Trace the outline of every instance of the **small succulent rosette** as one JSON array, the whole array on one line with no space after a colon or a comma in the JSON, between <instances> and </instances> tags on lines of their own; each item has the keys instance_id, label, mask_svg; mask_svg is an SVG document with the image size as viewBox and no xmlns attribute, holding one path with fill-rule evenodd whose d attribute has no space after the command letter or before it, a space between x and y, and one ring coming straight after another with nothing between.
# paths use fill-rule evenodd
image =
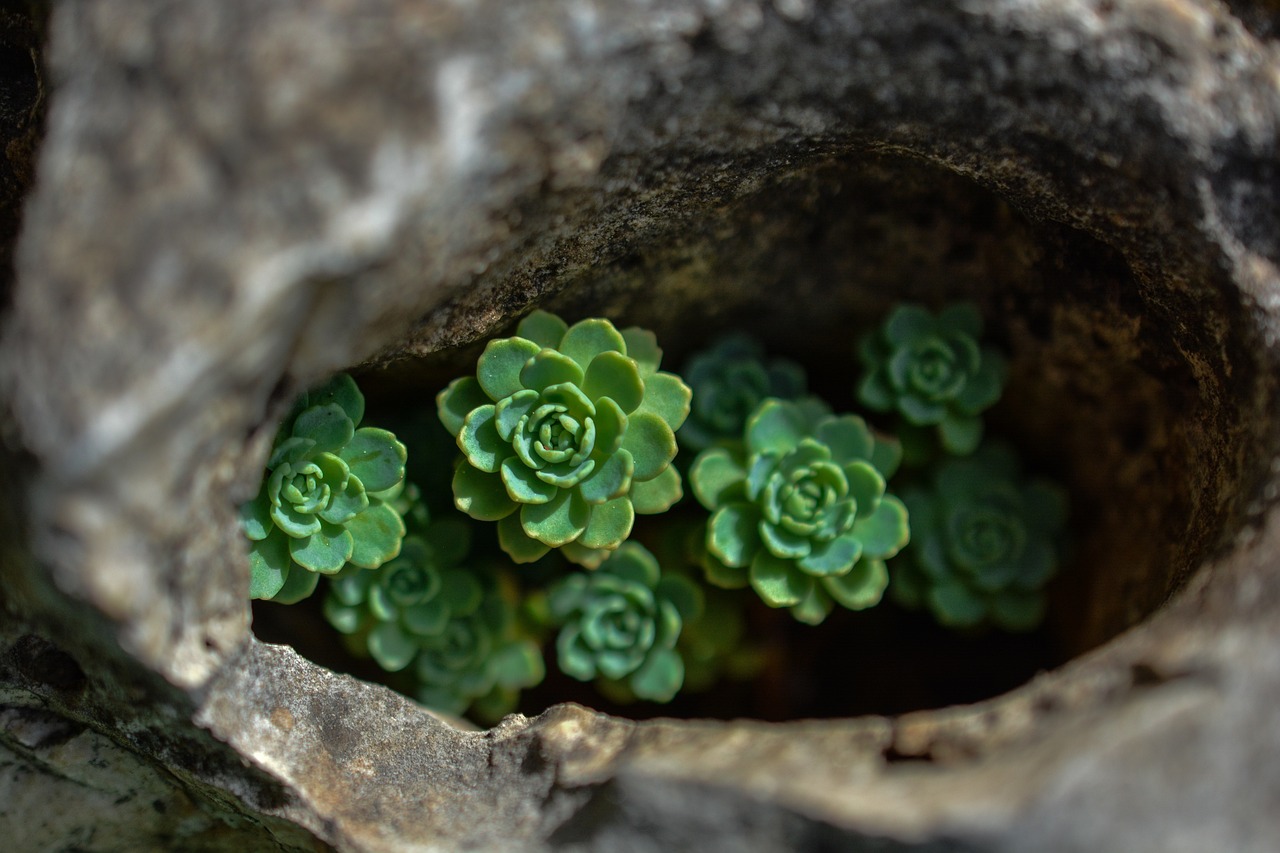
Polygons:
<instances>
[{"instance_id":1,"label":"small succulent rosette","mask_svg":"<svg viewBox=\"0 0 1280 853\"><path fill-rule=\"evenodd\" d=\"M364 399L350 376L338 375L324 386L309 393L300 401L277 435L258 496L240 508L240 523L250 541L251 597L293 604L314 592L320 575L334 575L347 566L374 569L398 555L405 532L403 521L389 500L397 494L404 478L406 450L391 432L373 427L357 427L364 415Z\"/></svg>"},{"instance_id":2,"label":"small succulent rosette","mask_svg":"<svg viewBox=\"0 0 1280 853\"><path fill-rule=\"evenodd\" d=\"M762 346L750 336L739 333L723 337L709 348L690 359L683 375L693 392L690 415L677 434L681 446L695 453L715 445L733 445L741 442L747 419L765 398L796 399L806 394L807 379L803 370L796 362L780 358L766 359Z\"/></svg>"},{"instance_id":3,"label":"small succulent rosette","mask_svg":"<svg viewBox=\"0 0 1280 853\"><path fill-rule=\"evenodd\" d=\"M893 310L882 327L862 340L859 354L866 371L857 391L859 401L878 412L898 412L910 426L935 429L943 449L954 455L968 455L979 445L984 431L980 413L995 403L1002 394L1007 372L1006 360L993 348L979 345L983 328L982 319L974 304L962 303L948 307L936 316L918 305L903 305Z\"/></svg>"},{"instance_id":4,"label":"small succulent rosette","mask_svg":"<svg viewBox=\"0 0 1280 853\"><path fill-rule=\"evenodd\" d=\"M561 627L556 643L560 669L566 674L583 682L600 678L622 682L636 697L657 702L669 702L683 686L685 667L677 643L684 621L698 617L702 607L701 592L692 582L678 575L663 575L654 556L639 543L625 543L592 572L571 574L551 588L548 599L551 615Z\"/></svg>"},{"instance_id":5,"label":"small succulent rosette","mask_svg":"<svg viewBox=\"0 0 1280 853\"><path fill-rule=\"evenodd\" d=\"M752 586L764 602L773 607L788 607L797 621L819 625L837 602L850 609L861 610L879 603L887 583L886 559L897 554L909 538L907 510L899 499L886 493L886 480L896 468L901 454L896 442L876 438L861 418L852 415L836 416L817 401L792 402L767 399L747 421L745 450L713 448L700 454L689 473L694 495L712 513L706 535L708 581L726 588Z\"/></svg>"},{"instance_id":6,"label":"small succulent rosette","mask_svg":"<svg viewBox=\"0 0 1280 853\"><path fill-rule=\"evenodd\" d=\"M352 636L385 671L394 672L406 668L425 643L440 636L451 622L473 614L483 599L483 588L472 569L460 565L469 551L469 528L461 519L444 519L426 524L419 535L409 535L404 541L400 555L377 571L347 569L332 580L323 606L326 619L341 632Z\"/></svg>"},{"instance_id":7,"label":"small succulent rosette","mask_svg":"<svg viewBox=\"0 0 1280 853\"><path fill-rule=\"evenodd\" d=\"M959 629L989 623L1014 632L1034 629L1044 617L1045 599L1042 587L1058 570L1068 502L1062 488L1043 480L1024 480L1015 452L1001 444L987 444L971 457L947 460L937 471L930 489L911 489L903 495L911 514L912 542L892 564L892 597L909 608L927 608L941 624Z\"/></svg>"},{"instance_id":8,"label":"small succulent rosette","mask_svg":"<svg viewBox=\"0 0 1280 853\"><path fill-rule=\"evenodd\" d=\"M676 453L675 432L689 412L690 391L679 377L658 370L661 354L652 334L635 328L619 331L606 319L588 319L569 326L553 314L537 310L519 323L516 336L490 341L479 360L475 377L456 379L437 398L439 417L463 451L452 484L456 506L475 519L497 521L500 546L517 563L533 562L554 548L581 565L595 566L629 537L636 513L662 513L682 496L681 477L671 463Z\"/></svg>"},{"instance_id":9,"label":"small succulent rosette","mask_svg":"<svg viewBox=\"0 0 1280 853\"><path fill-rule=\"evenodd\" d=\"M482 720L492 722L515 709L521 690L539 684L545 676L545 666L539 645L522 632L517 612L517 598L512 585L500 574L490 577L480 606L468 616L449 620L443 631L424 640L413 668L418 680L417 699L425 705L446 713L459 714L467 712Z\"/></svg>"}]
</instances>

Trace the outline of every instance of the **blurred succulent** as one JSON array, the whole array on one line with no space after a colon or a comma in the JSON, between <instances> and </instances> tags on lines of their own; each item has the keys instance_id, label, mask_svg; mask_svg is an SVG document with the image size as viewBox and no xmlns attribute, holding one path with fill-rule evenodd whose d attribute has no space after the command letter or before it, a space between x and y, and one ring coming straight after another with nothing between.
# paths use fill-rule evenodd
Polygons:
<instances>
[{"instance_id":1,"label":"blurred succulent","mask_svg":"<svg viewBox=\"0 0 1280 853\"><path fill-rule=\"evenodd\" d=\"M963 303L948 307L937 317L918 305L901 305L892 312L882 327L862 340L859 356L867 371L857 390L859 400L876 412L898 411L910 426L935 427L942 446L951 454L964 455L972 452L981 441L983 426L979 413L994 404L1002 393L1007 371L1005 359L992 348L978 346L982 331L982 318L973 304Z\"/></svg>"},{"instance_id":2,"label":"blurred succulent","mask_svg":"<svg viewBox=\"0 0 1280 853\"><path fill-rule=\"evenodd\" d=\"M693 393L690 415L677 434L682 447L696 452L718 444L741 443L747 418L765 398L795 399L805 394L807 382L803 369L795 362L785 359L766 359L761 345L747 334L739 333L720 338L713 346L689 359L684 375Z\"/></svg>"},{"instance_id":3,"label":"blurred succulent","mask_svg":"<svg viewBox=\"0 0 1280 853\"><path fill-rule=\"evenodd\" d=\"M636 697L658 702L670 701L682 686L685 666L676 645L685 620L697 617L702 608L701 592L693 583L678 575L663 576L654 555L638 543L626 543L609 556L596 570L588 573L575 573L559 581L549 592L550 615L562 625L556 644L560 670L582 682L595 679L626 680L626 685Z\"/></svg>"},{"instance_id":4,"label":"blurred succulent","mask_svg":"<svg viewBox=\"0 0 1280 853\"><path fill-rule=\"evenodd\" d=\"M749 636L743 596L726 590L710 587L704 590L704 607L701 615L684 625L677 648L686 666L684 689L688 692L701 692L711 688L722 680L744 681L755 677L766 663L765 649L757 640Z\"/></svg>"},{"instance_id":5,"label":"blurred succulent","mask_svg":"<svg viewBox=\"0 0 1280 853\"><path fill-rule=\"evenodd\" d=\"M896 468L900 456L896 442L875 438L859 416L835 416L817 401L788 402L770 399L761 404L747 421L745 450L714 448L701 452L689 473L693 491L704 507L713 512L707 528L708 581L727 588L751 585L768 606L789 608L797 620L814 625L824 620L836 602L856 611L878 603L888 582L884 560L896 554L909 539L907 511L897 498L885 493L886 479Z\"/></svg>"},{"instance_id":6,"label":"blurred succulent","mask_svg":"<svg viewBox=\"0 0 1280 853\"><path fill-rule=\"evenodd\" d=\"M344 634L354 635L383 669L393 672L406 668L427 641L441 635L450 623L474 613L481 604L483 589L471 569L458 566L469 551L470 537L467 524L460 519L443 519L426 524L417 535L409 535L404 541L400 555L375 572L349 567L332 580L324 605L325 616L332 625Z\"/></svg>"},{"instance_id":7,"label":"blurred succulent","mask_svg":"<svg viewBox=\"0 0 1280 853\"><path fill-rule=\"evenodd\" d=\"M937 470L931 489L911 489L903 495L911 514L912 542L892 565L892 595L909 608L927 607L942 625L967 628L988 621L1008 630L1020 631L1034 628L1043 618L1045 603L1042 586L1059 568L1061 539L1066 516L1066 498L1061 488L1043 480L1023 480L1016 454L1005 445L986 444L970 457L949 460Z\"/></svg>"},{"instance_id":8,"label":"blurred succulent","mask_svg":"<svg viewBox=\"0 0 1280 853\"><path fill-rule=\"evenodd\" d=\"M494 721L515 708L521 689L538 685L546 674L540 646L521 632L517 616L517 598L512 585L502 575L490 575L480 607L466 617L451 619L440 633L424 639L414 667L420 685L416 696L424 705L443 712L459 714L471 707L471 713L485 721Z\"/></svg>"},{"instance_id":9,"label":"blurred succulent","mask_svg":"<svg viewBox=\"0 0 1280 853\"><path fill-rule=\"evenodd\" d=\"M700 613L684 620L677 646L685 665L685 677L682 692L700 692L710 689L724 679L740 681L754 677L766 663L765 650L759 639L749 636L746 615L747 599L737 592L697 583L703 595L703 606ZM666 524L655 553L664 575L677 574L701 581L705 562L710 559L705 547L706 529L705 520L673 519Z\"/></svg>"},{"instance_id":10,"label":"blurred succulent","mask_svg":"<svg viewBox=\"0 0 1280 853\"><path fill-rule=\"evenodd\" d=\"M250 541L251 597L293 603L313 593L320 574L334 575L346 566L375 569L399 553L405 530L400 514L386 501L402 483L407 451L390 431L369 427L356 428L364 414L364 399L353 380L344 373L303 397L278 432L258 496L240 508L240 523Z\"/></svg>"},{"instance_id":11,"label":"blurred succulent","mask_svg":"<svg viewBox=\"0 0 1280 853\"><path fill-rule=\"evenodd\" d=\"M533 562L555 547L575 562L594 567L630 535L635 513L662 513L682 496L681 479L671 463L676 453L675 433L689 412L690 391L678 376L657 370L662 356L652 334L633 327L620 332L607 320L590 318L569 326L553 314L537 310L519 323L516 336L490 341L479 360L475 377L455 379L437 398L439 416L463 453L452 482L456 506L475 519L498 521L499 544L516 563Z\"/></svg>"}]
</instances>

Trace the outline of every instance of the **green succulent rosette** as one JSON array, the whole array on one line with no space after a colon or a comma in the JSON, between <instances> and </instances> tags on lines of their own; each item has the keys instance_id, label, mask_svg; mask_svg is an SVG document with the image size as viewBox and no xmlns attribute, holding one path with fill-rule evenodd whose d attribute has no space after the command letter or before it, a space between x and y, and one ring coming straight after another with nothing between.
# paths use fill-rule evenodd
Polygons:
<instances>
[{"instance_id":1,"label":"green succulent rosette","mask_svg":"<svg viewBox=\"0 0 1280 853\"><path fill-rule=\"evenodd\" d=\"M483 588L473 571L459 565L468 553L470 541L468 524L459 519L445 519L427 523L419 535L406 536L400 555L376 571L346 569L332 580L323 606L328 622L344 634L353 635L382 668L392 673L406 668L425 643L440 636L450 623L473 614L481 604Z\"/></svg>"},{"instance_id":2,"label":"green succulent rosette","mask_svg":"<svg viewBox=\"0 0 1280 853\"><path fill-rule=\"evenodd\" d=\"M741 441L747 419L765 398L796 399L806 394L807 381L803 369L795 362L785 359L766 359L764 351L758 342L746 334L738 333L721 338L713 346L690 359L683 374L693 393L690 415L677 434L682 447L696 452L718 444L730 445Z\"/></svg>"},{"instance_id":3,"label":"green succulent rosette","mask_svg":"<svg viewBox=\"0 0 1280 853\"><path fill-rule=\"evenodd\" d=\"M585 682L600 678L626 682L627 689L638 698L659 702L669 702L681 688L684 678L684 662L676 644L685 620L696 618L702 607L701 592L692 582L678 575L663 575L654 556L639 543L625 543L592 572L571 574L552 587L547 597L552 618L562 626L556 641L559 666L565 674Z\"/></svg>"},{"instance_id":4,"label":"green succulent rosette","mask_svg":"<svg viewBox=\"0 0 1280 853\"><path fill-rule=\"evenodd\" d=\"M866 371L857 391L858 399L874 411L897 412L912 427L936 428L942 448L955 455L968 455L980 444L984 426L979 414L1000 399L1007 376L1006 360L992 348L979 345L983 328L982 319L974 304L962 303L948 307L936 316L918 305L897 306L880 329L862 339L859 355Z\"/></svg>"},{"instance_id":5,"label":"green succulent rosette","mask_svg":"<svg viewBox=\"0 0 1280 853\"><path fill-rule=\"evenodd\" d=\"M417 698L426 706L446 713L461 714L468 710L481 720L494 721L515 709L521 690L539 684L545 676L545 666L539 645L521 632L514 588L500 576L488 584L479 607L471 615L450 620L443 631L424 640L414 665L418 681Z\"/></svg>"},{"instance_id":6,"label":"green succulent rosette","mask_svg":"<svg viewBox=\"0 0 1280 853\"><path fill-rule=\"evenodd\" d=\"M652 334L633 327L620 332L606 319L588 319L569 326L553 314L537 310L519 324L516 336L490 341L479 360L475 377L455 379L437 398L439 417L463 451L452 484L456 506L475 519L497 521L499 543L516 563L534 562L555 547L576 563L594 567L629 536L636 513L662 513L682 496L681 477L671 463L676 453L675 432L689 412L690 391L679 377L658 370L661 354Z\"/></svg>"},{"instance_id":7,"label":"green succulent rosette","mask_svg":"<svg viewBox=\"0 0 1280 853\"><path fill-rule=\"evenodd\" d=\"M695 496L712 513L706 536L708 581L723 588L753 587L764 602L773 607L788 607L796 620L819 625L837 602L850 609L861 610L879 603L888 581L885 560L897 554L909 538L907 510L899 499L886 493L886 480L896 468L901 454L896 442L876 438L861 418L852 415L836 416L817 401L788 402L770 399L761 404L747 422L745 449L712 448L699 454L689 474Z\"/></svg>"},{"instance_id":8,"label":"green succulent rosette","mask_svg":"<svg viewBox=\"0 0 1280 853\"><path fill-rule=\"evenodd\" d=\"M398 492L404 477L406 450L391 432L373 427L357 427L364 415L364 399L353 380L343 373L301 399L277 435L258 496L240 508L240 525L250 541L251 597L293 604L314 592L320 575L334 575L347 566L375 569L398 554L406 530L400 515L388 500Z\"/></svg>"},{"instance_id":9,"label":"green succulent rosette","mask_svg":"<svg viewBox=\"0 0 1280 853\"><path fill-rule=\"evenodd\" d=\"M1031 630L1041 622L1046 607L1042 586L1057 572L1061 557L1061 542L1068 504L1062 488L1043 480L1024 480L1016 454L1003 444L986 444L970 457L949 460L938 468L931 488L905 491L904 500L911 513L912 542L892 564L892 596L910 608L927 608L942 625L959 628L991 623L1011 631Z\"/></svg>"}]
</instances>

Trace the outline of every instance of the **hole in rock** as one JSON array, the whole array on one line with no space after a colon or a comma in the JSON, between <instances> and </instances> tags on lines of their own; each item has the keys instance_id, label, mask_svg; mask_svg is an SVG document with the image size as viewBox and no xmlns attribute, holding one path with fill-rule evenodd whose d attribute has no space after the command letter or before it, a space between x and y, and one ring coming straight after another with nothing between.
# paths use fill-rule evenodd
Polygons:
<instances>
[{"instance_id":1,"label":"hole in rock","mask_svg":"<svg viewBox=\"0 0 1280 853\"><path fill-rule=\"evenodd\" d=\"M557 671L553 638L546 648L547 679L524 693L518 710L532 714L567 699L620 715L782 719L899 713L972 702L998 695L1102 643L1153 613L1239 528L1253 483L1242 482L1245 460L1262 439L1247 426L1257 422L1258 376L1247 331L1240 331L1243 310L1213 269L1197 281L1138 275L1120 251L1079 229L1021 214L1013 204L966 179L924 163L899 157L873 157L856 162L812 161L754 191L602 253L615 259L570 277L539 305L573 321L592 315L653 329L665 351L664 368L679 371L687 358L721 332L744 329L761 339L770 355L795 359L809 372L810 387L838 412L866 413L854 398L855 342L899 301L921 302L935 309L958 299L973 300L986 318L986 339L1004 351L1011 367L1006 393L987 418L987 431L1016 445L1031 471L1059 480L1071 495L1070 549L1062 569L1048 587L1048 617L1029 633L949 630L890 601L857 613L837 607L820 628L803 625L744 591L747 636L759 645L764 664L756 677L679 695L669 704L619 704ZM472 371L483 340L356 374L369 399L369 419L411 437L436 429L436 440L411 447L411 453L451 453L453 445L434 420L434 395L450 379ZM323 619L318 596L293 607L256 603L254 630L265 640L291 643L321 664L374 680L388 680L376 665L350 655ZM457 310L508 298L541 270L517 263L478 281ZM447 475L411 458L410 472L425 492L448 495ZM663 516L639 517L633 536L641 541L659 536ZM536 579L539 567L515 569Z\"/></svg>"}]
</instances>

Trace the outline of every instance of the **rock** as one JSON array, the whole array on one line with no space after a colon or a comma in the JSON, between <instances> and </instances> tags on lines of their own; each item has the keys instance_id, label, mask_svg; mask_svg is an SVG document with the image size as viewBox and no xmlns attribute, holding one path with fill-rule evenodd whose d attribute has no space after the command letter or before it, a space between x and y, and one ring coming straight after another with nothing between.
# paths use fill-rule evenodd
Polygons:
<instances>
[{"instance_id":1,"label":"rock","mask_svg":"<svg viewBox=\"0 0 1280 853\"><path fill-rule=\"evenodd\" d=\"M1166 0L937 4L795 0L530 0L526 2L58 0L49 17L47 118L0 345L4 502L0 502L1 722L6 825L26 820L28 789L83 803L23 826L32 847L386 850L521 847L533 849L735 849L1263 851L1280 847L1273 814L1280 791L1280 518L1277 514L1278 124L1277 58L1263 4L1223 6ZM335 674L250 635L246 561L233 509L255 490L274 425L297 392L331 371L364 364L399 382L437 370L535 304L655 325L677 355L710 331L745 324L821 363L895 298L974 297L1019 365L1004 425L1065 472L1084 516L1079 575L1055 593L1057 636L1081 657L1008 694L974 705L897 716L786 723L621 720L568 704L482 732L456 730L395 693Z\"/></svg>"}]
</instances>

